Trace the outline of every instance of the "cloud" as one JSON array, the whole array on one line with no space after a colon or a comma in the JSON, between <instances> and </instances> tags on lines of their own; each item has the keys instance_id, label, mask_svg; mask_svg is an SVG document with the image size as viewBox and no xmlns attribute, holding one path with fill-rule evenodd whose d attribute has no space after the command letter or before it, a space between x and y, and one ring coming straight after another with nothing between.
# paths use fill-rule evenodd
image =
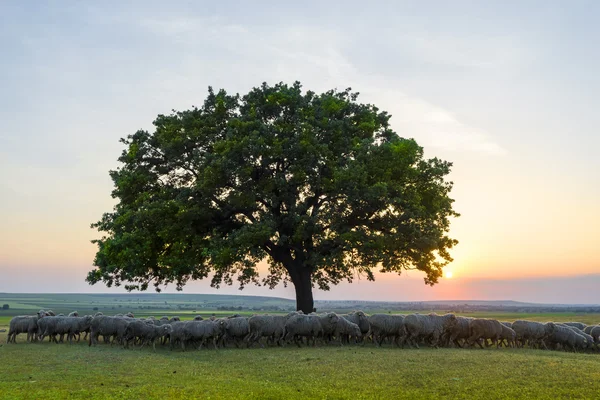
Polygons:
<instances>
[{"instance_id":1,"label":"cloud","mask_svg":"<svg viewBox=\"0 0 600 400\"><path fill-rule=\"evenodd\" d=\"M445 151L470 152L497 156L507 154L506 150L481 128L471 126L451 111L418 97L406 94L401 85L394 77L368 73L357 68L342 51L349 46L348 39L340 32L335 30L294 25L283 27L273 32L226 23L218 18L200 18L177 17L172 19L140 19L138 27L169 40L174 40L174 44L190 48L184 59L181 73L174 77L173 71L165 71L165 78L158 80L164 88L168 84L174 91L187 86L195 80L195 75L204 69L207 62L218 64L218 71L212 70L216 77L216 82L226 85L233 85L235 90L243 91L264 81L270 82L299 80L312 90L343 89L350 86L362 93L361 100L375 104L393 115L391 122L395 129L401 136L413 137L426 147ZM206 51L193 50L203 47L202 40L216 40L218 48L208 61ZM422 54L431 54L434 41L428 40Z\"/></svg>"}]
</instances>

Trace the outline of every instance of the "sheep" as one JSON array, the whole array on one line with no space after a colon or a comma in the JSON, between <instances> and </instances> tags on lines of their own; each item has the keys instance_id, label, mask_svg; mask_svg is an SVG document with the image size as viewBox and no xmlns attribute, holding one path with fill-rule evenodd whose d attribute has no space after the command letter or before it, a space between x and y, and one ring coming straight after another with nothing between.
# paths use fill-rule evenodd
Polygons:
<instances>
[{"instance_id":1,"label":"sheep","mask_svg":"<svg viewBox=\"0 0 600 400\"><path fill-rule=\"evenodd\" d=\"M508 326L503 323L501 323L501 327L502 331L500 336L499 339L499 344L502 344L505 340L507 348L508 347L515 347L516 343L516 333L512 328Z\"/></svg>"},{"instance_id":2,"label":"sheep","mask_svg":"<svg viewBox=\"0 0 600 400\"><path fill-rule=\"evenodd\" d=\"M45 317L44 321L39 321L42 323L38 323L38 331L39 341L43 341L45 337L48 337L50 342L57 342L56 337L56 332L55 334L57 324L60 319L65 318L60 316L49 316Z\"/></svg>"},{"instance_id":3,"label":"sheep","mask_svg":"<svg viewBox=\"0 0 600 400\"><path fill-rule=\"evenodd\" d=\"M70 313L69 312L68 317L79 317L79 313L76 311L74 311Z\"/></svg>"},{"instance_id":4,"label":"sheep","mask_svg":"<svg viewBox=\"0 0 600 400\"><path fill-rule=\"evenodd\" d=\"M48 336L53 341L57 343L56 335L60 335L60 342L62 342L65 333L71 345L73 337L83 331L89 329L92 318L91 316L81 317L57 317L59 316L49 319L49 320L41 337Z\"/></svg>"},{"instance_id":5,"label":"sheep","mask_svg":"<svg viewBox=\"0 0 600 400\"><path fill-rule=\"evenodd\" d=\"M185 331L184 333L185 326L191 321L174 321L169 324L172 328L171 333L163 338L166 339L167 337L170 344L170 350L173 350L174 345L180 343L183 351L185 351ZM164 339L163 344L167 342Z\"/></svg>"},{"instance_id":6,"label":"sheep","mask_svg":"<svg viewBox=\"0 0 600 400\"><path fill-rule=\"evenodd\" d=\"M49 316L45 316L45 317L39 320L37 324L37 339L42 342L44 338L44 334L48 325L53 319L58 317Z\"/></svg>"},{"instance_id":7,"label":"sheep","mask_svg":"<svg viewBox=\"0 0 600 400\"><path fill-rule=\"evenodd\" d=\"M26 333L28 342L32 342L36 340L36 334L38 330L38 322L45 318L43 315L41 318L39 314L34 316L16 316L12 318L9 324L9 329L7 339L7 344L12 342L16 344L16 336L21 333Z\"/></svg>"},{"instance_id":8,"label":"sheep","mask_svg":"<svg viewBox=\"0 0 600 400\"><path fill-rule=\"evenodd\" d=\"M597 349L599 348L598 344L594 338L590 335L585 333L585 332L574 327L570 328L576 331L575 332L584 337L586 340L590 349Z\"/></svg>"},{"instance_id":9,"label":"sheep","mask_svg":"<svg viewBox=\"0 0 600 400\"><path fill-rule=\"evenodd\" d=\"M193 319L193 320L198 321L204 320L204 318L202 316L198 315L196 315Z\"/></svg>"},{"instance_id":10,"label":"sheep","mask_svg":"<svg viewBox=\"0 0 600 400\"><path fill-rule=\"evenodd\" d=\"M125 317L131 318L135 318L134 314L131 312L127 312L129 313L125 314Z\"/></svg>"},{"instance_id":11,"label":"sheep","mask_svg":"<svg viewBox=\"0 0 600 400\"><path fill-rule=\"evenodd\" d=\"M297 314L290 317L285 324L284 331L284 343L292 340L296 343L298 347L301 347L299 340L302 337L306 337L308 342L313 338L313 346L315 346L317 337L322 336L323 330L321 319L318 315L311 315ZM337 319L337 315L332 313Z\"/></svg>"},{"instance_id":12,"label":"sheep","mask_svg":"<svg viewBox=\"0 0 600 400\"><path fill-rule=\"evenodd\" d=\"M565 322L561 324L564 325L578 328L579 330L583 331L587 325L581 322Z\"/></svg>"},{"instance_id":13,"label":"sheep","mask_svg":"<svg viewBox=\"0 0 600 400\"><path fill-rule=\"evenodd\" d=\"M565 324L556 324L559 325L564 326L572 330L576 333L582 336L586 339L589 348L596 348L597 346L593 337L587 333L586 333L582 330L574 326L572 326Z\"/></svg>"},{"instance_id":14,"label":"sheep","mask_svg":"<svg viewBox=\"0 0 600 400\"><path fill-rule=\"evenodd\" d=\"M142 349L145 344L152 344L153 350L156 353L156 340L168 335L172 332L172 326L168 324L156 326L152 323L141 321L132 321L127 326L123 337L124 347L125 348L129 347L129 342L138 338L141 344L140 349Z\"/></svg>"},{"instance_id":15,"label":"sheep","mask_svg":"<svg viewBox=\"0 0 600 400\"><path fill-rule=\"evenodd\" d=\"M499 340L502 334L502 329L503 325L496 320L491 319L475 318L469 322L469 327L471 335L467 341L471 347L476 343L482 348L481 340L483 340L486 344L488 339L499 348Z\"/></svg>"},{"instance_id":16,"label":"sheep","mask_svg":"<svg viewBox=\"0 0 600 400\"><path fill-rule=\"evenodd\" d=\"M56 315L52 310L48 310L44 312L47 314L45 315L50 316L56 316Z\"/></svg>"},{"instance_id":17,"label":"sheep","mask_svg":"<svg viewBox=\"0 0 600 400\"><path fill-rule=\"evenodd\" d=\"M553 324L553 329L550 335L548 336L548 340L554 344L558 344L565 350L571 349L572 351L583 350L594 345L587 342L586 338L575 331L568 326L560 324Z\"/></svg>"},{"instance_id":18,"label":"sheep","mask_svg":"<svg viewBox=\"0 0 600 400\"><path fill-rule=\"evenodd\" d=\"M367 318L370 326L370 331L374 343L378 346L380 346L385 338L392 338L393 343L397 346L404 346L404 342L406 337L405 320L405 316L401 315L379 314L374 314Z\"/></svg>"},{"instance_id":19,"label":"sheep","mask_svg":"<svg viewBox=\"0 0 600 400\"><path fill-rule=\"evenodd\" d=\"M265 346L259 341L264 337L270 338L272 342L281 345L285 332L285 325L288 319L300 313L296 311L281 316L263 315L254 315L248 319L249 329L249 333L245 340L248 344L249 347L258 341L263 348Z\"/></svg>"},{"instance_id":20,"label":"sheep","mask_svg":"<svg viewBox=\"0 0 600 400\"><path fill-rule=\"evenodd\" d=\"M470 321L474 318L468 317L455 316L454 318L450 318L445 322L443 338L447 345L451 343L458 347L463 347L463 344L468 340L471 335L469 325Z\"/></svg>"},{"instance_id":21,"label":"sheep","mask_svg":"<svg viewBox=\"0 0 600 400\"><path fill-rule=\"evenodd\" d=\"M189 321L184 328L183 333L185 341L190 342L199 342L199 350L202 348L203 344L212 339L215 350L218 349L217 343L224 332L225 320L217 320L213 321L209 320L204 320L202 321ZM182 343L182 348L184 348L183 341Z\"/></svg>"},{"instance_id":22,"label":"sheep","mask_svg":"<svg viewBox=\"0 0 600 400\"><path fill-rule=\"evenodd\" d=\"M516 333L516 341L519 346L522 347L527 344L531 347L534 345L540 346L545 349L547 349L545 342L545 340L552 332L554 324L550 322L545 324L532 321L518 320L512 323L512 328Z\"/></svg>"},{"instance_id":23,"label":"sheep","mask_svg":"<svg viewBox=\"0 0 600 400\"><path fill-rule=\"evenodd\" d=\"M164 316L162 317L161 317L157 324L157 325L161 326L167 324L172 325L177 322L181 322L180 317L176 316L169 318L168 316ZM164 335L161 340L161 344L164 345L169 341L171 340L171 335Z\"/></svg>"},{"instance_id":24,"label":"sheep","mask_svg":"<svg viewBox=\"0 0 600 400\"><path fill-rule=\"evenodd\" d=\"M592 336L592 337L596 344L600 343L600 325L596 325L598 326L595 326L590 330L589 335Z\"/></svg>"},{"instance_id":25,"label":"sheep","mask_svg":"<svg viewBox=\"0 0 600 400\"><path fill-rule=\"evenodd\" d=\"M336 332L337 328L337 324L340 318L337 314L332 312L319 315L320 320L323 332L322 335L324 340L331 341Z\"/></svg>"},{"instance_id":26,"label":"sheep","mask_svg":"<svg viewBox=\"0 0 600 400\"><path fill-rule=\"evenodd\" d=\"M362 333L360 327L356 324L344 318L339 318L338 322L337 320L335 335L337 339L340 346L342 346L344 341L350 344L350 339L353 338L355 342L362 338Z\"/></svg>"},{"instance_id":27,"label":"sheep","mask_svg":"<svg viewBox=\"0 0 600 400\"><path fill-rule=\"evenodd\" d=\"M587 334L590 334L591 332L595 327L595 325L589 325L585 327L583 331Z\"/></svg>"},{"instance_id":28,"label":"sheep","mask_svg":"<svg viewBox=\"0 0 600 400\"><path fill-rule=\"evenodd\" d=\"M501 324L507 327L512 329L512 322L510 322L500 321Z\"/></svg>"},{"instance_id":29,"label":"sheep","mask_svg":"<svg viewBox=\"0 0 600 400\"><path fill-rule=\"evenodd\" d=\"M348 314L340 315L340 316L348 321L353 323L359 326L362 335L366 335L370 329L369 317L362 311L354 311Z\"/></svg>"},{"instance_id":30,"label":"sheep","mask_svg":"<svg viewBox=\"0 0 600 400\"><path fill-rule=\"evenodd\" d=\"M411 341L418 349L418 342L424 340L430 340L430 345L437 348L441 338L444 333L444 324L450 319L454 317L454 314L446 314L441 316L433 313L428 315L414 314L409 315L404 318L404 323L407 334L407 338L410 345Z\"/></svg>"},{"instance_id":31,"label":"sheep","mask_svg":"<svg viewBox=\"0 0 600 400\"><path fill-rule=\"evenodd\" d=\"M239 347L239 341L245 339L249 333L249 325L248 318L244 317L237 317L233 318L228 318L224 320L224 329L225 333L224 336L224 340L229 339L233 339L235 343L236 347Z\"/></svg>"},{"instance_id":32,"label":"sheep","mask_svg":"<svg viewBox=\"0 0 600 400\"><path fill-rule=\"evenodd\" d=\"M91 322L89 340L88 345L91 346L97 344L98 336L101 335L105 338L105 341L109 341L112 343L116 340L120 343L122 339L128 324L133 321L129 319L121 317L99 316L93 318ZM111 336L114 338L111 342L110 339Z\"/></svg>"}]
</instances>

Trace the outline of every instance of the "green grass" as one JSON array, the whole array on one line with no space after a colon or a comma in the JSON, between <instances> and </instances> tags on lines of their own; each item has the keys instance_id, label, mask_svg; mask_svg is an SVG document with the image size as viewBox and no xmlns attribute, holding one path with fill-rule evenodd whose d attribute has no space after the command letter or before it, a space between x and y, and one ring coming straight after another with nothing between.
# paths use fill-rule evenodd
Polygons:
<instances>
[{"instance_id":1,"label":"green grass","mask_svg":"<svg viewBox=\"0 0 600 400\"><path fill-rule=\"evenodd\" d=\"M18 344L5 345L6 333L0 333L0 399L113 398L129 399L202 398L246 398L250 399L307 398L353 399L382 398L483 398L487 399L540 398L597 398L600 388L600 354L580 354L522 349L497 349L475 350L449 349L404 349L349 346L341 348L334 346L311 348L228 349L181 352L160 348L153 354L150 349L129 350L103 345L91 348L84 343L74 345L43 343L27 344L24 335L17 337ZM574 320L591 323L600 321L600 315L565 313L542 314L488 313L471 313L472 316L512 320L518 319L563 321ZM7 328L11 316L0 316L0 328ZM190 318L191 314L175 313ZM164 312L151 313L159 317ZM208 316L213 312L202 312Z\"/></svg>"},{"instance_id":2,"label":"green grass","mask_svg":"<svg viewBox=\"0 0 600 400\"><path fill-rule=\"evenodd\" d=\"M42 343L27 344L22 342L0 347L0 399L113 398L133 399L224 398L266 399L293 398L365 399L372 398L483 398L487 399L542 398L597 398L600 388L600 354L579 354L519 349L479 350L439 349L404 350L395 348L355 347L287 348L210 350L183 352L160 348L155 354L148 350L125 350L105 345L89 348L83 343L74 345ZM7 334L0 334L3 344Z\"/></svg>"}]
</instances>

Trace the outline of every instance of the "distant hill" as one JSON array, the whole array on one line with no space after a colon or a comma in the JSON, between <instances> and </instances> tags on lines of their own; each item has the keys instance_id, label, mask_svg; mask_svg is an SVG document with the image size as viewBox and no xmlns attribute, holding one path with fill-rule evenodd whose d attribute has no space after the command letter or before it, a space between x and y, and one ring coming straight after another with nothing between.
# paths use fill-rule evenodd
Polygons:
<instances>
[{"instance_id":1,"label":"distant hill","mask_svg":"<svg viewBox=\"0 0 600 400\"><path fill-rule=\"evenodd\" d=\"M98 311L102 311L111 314L127 311L142 313L199 313L216 311L229 312L286 312L295 310L296 300L278 297L239 295L147 293L97 294L68 294L0 293L0 305L8 304L11 314L22 312L27 313L41 309L51 309L57 312L68 312L76 310L83 314L88 314ZM448 311L459 312L489 311L543 312L560 311L591 312L600 312L600 305L574 305L529 303L510 300L498 300L494 301L476 300L415 301L411 302L344 300L318 300L314 302L318 312L331 310L342 312L361 309L367 312L444 312Z\"/></svg>"}]
</instances>

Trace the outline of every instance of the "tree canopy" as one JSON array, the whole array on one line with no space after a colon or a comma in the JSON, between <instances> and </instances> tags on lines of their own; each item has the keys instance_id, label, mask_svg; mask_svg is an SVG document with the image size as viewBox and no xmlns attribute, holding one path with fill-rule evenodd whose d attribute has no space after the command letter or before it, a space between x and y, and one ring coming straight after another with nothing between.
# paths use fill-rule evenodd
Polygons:
<instances>
[{"instance_id":1,"label":"tree canopy","mask_svg":"<svg viewBox=\"0 0 600 400\"><path fill-rule=\"evenodd\" d=\"M425 284L434 285L442 275L442 268L452 260L449 251L457 242L448 236L450 218L458 216L449 195L453 183L446 180L452 164L435 158L425 160L422 148L413 140L400 137L389 126L390 115L371 104L357 102L358 92L332 90L320 94L302 90L301 83L281 84L270 86L265 83L242 96L209 89L203 106L156 117L154 133L141 130L120 140L126 146L119 159L121 166L110 172L115 187L111 195L118 200L114 210L92 225L105 235L94 242L98 247L93 269L86 278L90 285L102 281L109 286L124 284L128 290L145 290L152 284L159 292L162 285L174 283L179 290L190 280L212 277L211 285L232 284L236 279L241 288L250 283L263 284L271 288L280 283L294 283L298 309L308 312L313 308L312 286L325 290L344 280L351 281L361 275L373 281L375 270L400 274L403 270L416 269L425 272ZM267 276L258 276L257 263L267 259L269 266Z\"/></svg>"}]
</instances>

